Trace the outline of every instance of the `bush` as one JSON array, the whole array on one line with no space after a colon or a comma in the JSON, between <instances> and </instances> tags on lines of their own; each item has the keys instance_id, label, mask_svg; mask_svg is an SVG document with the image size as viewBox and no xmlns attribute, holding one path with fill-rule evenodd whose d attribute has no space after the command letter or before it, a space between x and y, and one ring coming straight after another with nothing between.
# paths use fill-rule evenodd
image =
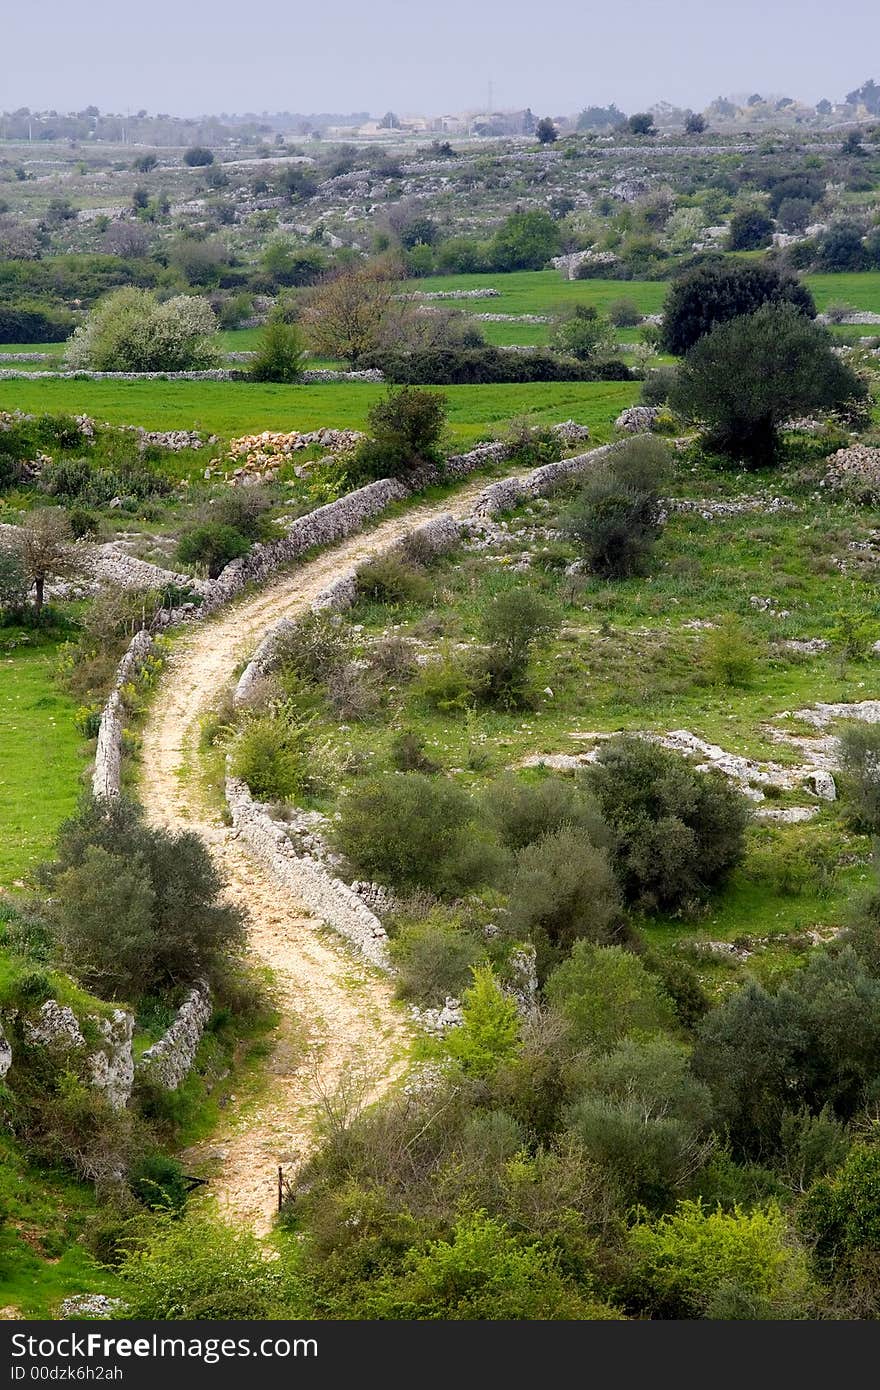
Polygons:
<instances>
[{"instance_id":1,"label":"bush","mask_svg":"<svg viewBox=\"0 0 880 1390\"><path fill-rule=\"evenodd\" d=\"M466 1074L477 1077L491 1076L501 1064L511 1060L516 1054L520 1033L520 1019L515 1001L501 990L489 966L474 968L472 986L464 992L462 1000L462 1025L448 1033L444 1041L444 1048Z\"/></svg>"},{"instance_id":2,"label":"bush","mask_svg":"<svg viewBox=\"0 0 880 1390\"><path fill-rule=\"evenodd\" d=\"M745 830L750 816L745 798L718 772L700 772L683 757L635 736L622 736L601 745L597 761L586 770L585 776L616 839L612 857L626 900L646 910L675 911L700 900L722 883L743 857Z\"/></svg>"},{"instance_id":3,"label":"bush","mask_svg":"<svg viewBox=\"0 0 880 1390\"><path fill-rule=\"evenodd\" d=\"M414 772L430 773L438 771L438 765L427 755L424 737L412 729L404 729L397 733L391 743L390 754L392 765L399 772Z\"/></svg>"},{"instance_id":4,"label":"bush","mask_svg":"<svg viewBox=\"0 0 880 1390\"><path fill-rule=\"evenodd\" d=\"M416 566L408 562L403 554L391 551L380 555L360 567L357 572L358 593L370 601L391 605L422 604L430 600L431 586L424 572Z\"/></svg>"},{"instance_id":5,"label":"bush","mask_svg":"<svg viewBox=\"0 0 880 1390\"><path fill-rule=\"evenodd\" d=\"M542 269L551 258L561 251L561 234L559 226L550 214L540 209L533 209L529 211L511 213L493 237L490 253L493 269L505 271Z\"/></svg>"},{"instance_id":6,"label":"bush","mask_svg":"<svg viewBox=\"0 0 880 1390\"><path fill-rule=\"evenodd\" d=\"M718 684L731 687L746 687L751 683L755 669L754 640L748 635L739 619L732 615L726 615L719 626L706 637L706 645L709 667L713 680Z\"/></svg>"},{"instance_id":7,"label":"bush","mask_svg":"<svg viewBox=\"0 0 880 1390\"><path fill-rule=\"evenodd\" d=\"M111 294L92 310L85 324L76 329L67 346L66 361L70 369L115 372L177 372L217 367L220 361L216 319L206 300L192 296L178 295L160 303L150 291L127 286Z\"/></svg>"},{"instance_id":8,"label":"bush","mask_svg":"<svg viewBox=\"0 0 880 1390\"><path fill-rule=\"evenodd\" d=\"M601 847L610 844L610 837L595 800L587 791L582 781L557 775L547 775L537 782L528 782L512 773L507 773L494 781L484 796L485 813L505 847L512 851L519 851L543 836L567 828L586 833L593 844Z\"/></svg>"},{"instance_id":9,"label":"bush","mask_svg":"<svg viewBox=\"0 0 880 1390\"><path fill-rule=\"evenodd\" d=\"M732 251L745 251L763 248L771 244L774 228L773 220L760 210L743 210L734 214L730 223L728 239L728 249Z\"/></svg>"},{"instance_id":10,"label":"bush","mask_svg":"<svg viewBox=\"0 0 880 1390\"><path fill-rule=\"evenodd\" d=\"M425 919L399 925L390 945L390 955L398 973L397 993L402 998L422 1006L442 1006L448 996L459 996L471 978L471 971L483 954L476 940L439 909L435 909Z\"/></svg>"},{"instance_id":11,"label":"bush","mask_svg":"<svg viewBox=\"0 0 880 1390\"><path fill-rule=\"evenodd\" d=\"M754 312L766 303L791 304L809 319L816 315L816 307L810 291L798 280L765 263L734 263L718 259L702 265L686 273L672 285L664 304L662 332L663 350L676 356L684 356L697 341L719 324Z\"/></svg>"},{"instance_id":12,"label":"bush","mask_svg":"<svg viewBox=\"0 0 880 1390\"><path fill-rule=\"evenodd\" d=\"M673 390L677 377L677 368L669 363L647 370L640 392L640 403L649 406L662 406L666 404Z\"/></svg>"},{"instance_id":13,"label":"bush","mask_svg":"<svg viewBox=\"0 0 880 1390\"><path fill-rule=\"evenodd\" d=\"M324 681L332 671L350 659L351 649L351 635L348 626L336 615L322 611L310 613L286 627L273 648L273 662L286 672L290 671L306 682L318 684Z\"/></svg>"},{"instance_id":14,"label":"bush","mask_svg":"<svg viewBox=\"0 0 880 1390\"><path fill-rule=\"evenodd\" d=\"M446 385L524 383L539 381L625 381L634 379L633 372L621 361L615 359L589 363L561 357L542 350L526 353L513 353L497 347L428 348L406 352L393 349L369 352L359 361L358 366L376 368L382 371L388 381L398 384Z\"/></svg>"},{"instance_id":15,"label":"bush","mask_svg":"<svg viewBox=\"0 0 880 1390\"><path fill-rule=\"evenodd\" d=\"M335 833L336 843L358 875L403 890L425 888L440 893L457 891L476 881L483 870L474 851L473 808L466 794L455 784L441 777L431 778L419 773L391 773L372 779L341 800Z\"/></svg>"},{"instance_id":16,"label":"bush","mask_svg":"<svg viewBox=\"0 0 880 1390\"><path fill-rule=\"evenodd\" d=\"M311 724L303 721L291 705L283 705L267 712L246 714L232 749L231 771L233 776L245 782L255 797L263 801L285 801L311 790L314 784L314 775L311 765Z\"/></svg>"},{"instance_id":17,"label":"bush","mask_svg":"<svg viewBox=\"0 0 880 1390\"><path fill-rule=\"evenodd\" d=\"M616 351L616 338L608 320L601 318L593 305L575 305L566 313L561 316L552 334L551 344L556 350L581 362L594 364L612 359Z\"/></svg>"},{"instance_id":18,"label":"bush","mask_svg":"<svg viewBox=\"0 0 880 1390\"><path fill-rule=\"evenodd\" d=\"M568 1126L593 1159L611 1172L626 1199L655 1206L665 1204L701 1168L707 1153L702 1140L712 1119L712 1099L708 1087L690 1074L686 1050L666 1037L647 1040L625 1039L613 1051L597 1057L588 1053L579 1078L585 1092L568 1113Z\"/></svg>"},{"instance_id":19,"label":"bush","mask_svg":"<svg viewBox=\"0 0 880 1390\"><path fill-rule=\"evenodd\" d=\"M244 925L239 911L220 902L221 880L201 839L192 832L178 834L146 824L139 808L122 797L111 801L86 799L76 816L60 827L56 859L43 870L43 878L51 890L46 915L60 956L77 979L114 997L132 1000L214 973L242 943Z\"/></svg>"},{"instance_id":20,"label":"bush","mask_svg":"<svg viewBox=\"0 0 880 1390\"><path fill-rule=\"evenodd\" d=\"M856 828L874 835L880 834L880 727L855 721L845 725L841 731L838 744L840 766L844 776L845 803L848 816Z\"/></svg>"},{"instance_id":21,"label":"bush","mask_svg":"<svg viewBox=\"0 0 880 1390\"><path fill-rule=\"evenodd\" d=\"M305 356L300 333L297 326L272 317L261 331L257 344L256 354L249 366L250 375L255 381L289 384L299 381L303 374Z\"/></svg>"},{"instance_id":22,"label":"bush","mask_svg":"<svg viewBox=\"0 0 880 1390\"><path fill-rule=\"evenodd\" d=\"M669 1029L675 1020L672 1003L654 976L647 971L639 958L618 946L602 947L581 939L576 942L570 955L549 976L545 988L546 999L563 1017L575 1046L605 1050L629 1033L656 1033Z\"/></svg>"},{"instance_id":23,"label":"bush","mask_svg":"<svg viewBox=\"0 0 880 1390\"><path fill-rule=\"evenodd\" d=\"M153 1210L163 1210L171 1212L181 1212L186 1204L188 1190L183 1168L177 1160L162 1153L144 1155L135 1163L129 1173L128 1179L132 1192L145 1206Z\"/></svg>"},{"instance_id":24,"label":"bush","mask_svg":"<svg viewBox=\"0 0 880 1390\"><path fill-rule=\"evenodd\" d=\"M227 1226L216 1219L193 1215L178 1221L168 1216L156 1222L144 1242L132 1241L118 1269L126 1317L147 1320L263 1320L296 1316L300 1306L297 1285L283 1260L267 1260L261 1242L249 1232Z\"/></svg>"},{"instance_id":25,"label":"bush","mask_svg":"<svg viewBox=\"0 0 880 1390\"><path fill-rule=\"evenodd\" d=\"M583 831L565 828L545 835L518 852L510 885L508 912L509 932L515 938L530 938L537 948L540 972L546 974L548 963L553 963L581 937L596 943L609 943L620 934L623 924L620 893L606 850L595 846Z\"/></svg>"},{"instance_id":26,"label":"bush","mask_svg":"<svg viewBox=\"0 0 880 1390\"><path fill-rule=\"evenodd\" d=\"M214 154L209 148L202 146L194 146L187 149L183 156L183 163L188 167L206 167L214 164Z\"/></svg>"},{"instance_id":27,"label":"bush","mask_svg":"<svg viewBox=\"0 0 880 1390\"><path fill-rule=\"evenodd\" d=\"M71 313L59 309L49 308L42 305L18 304L0 304L0 343L27 344L55 343L64 340L71 332L76 321Z\"/></svg>"},{"instance_id":28,"label":"bush","mask_svg":"<svg viewBox=\"0 0 880 1390\"><path fill-rule=\"evenodd\" d=\"M230 561L243 555L250 549L250 542L234 527L217 522L196 525L182 532L177 549L178 559L184 564L197 566L207 571L209 577L216 578Z\"/></svg>"},{"instance_id":29,"label":"bush","mask_svg":"<svg viewBox=\"0 0 880 1390\"><path fill-rule=\"evenodd\" d=\"M835 352L830 332L809 320L794 306L768 303L752 314L718 325L691 348L681 366L672 402L674 408L703 424L708 445L753 467L772 463L778 453L780 427L788 416L820 410L853 409L867 401L867 388Z\"/></svg>"},{"instance_id":30,"label":"bush","mask_svg":"<svg viewBox=\"0 0 880 1390\"><path fill-rule=\"evenodd\" d=\"M550 602L536 591L525 587L505 591L495 596L486 609L482 625L482 636L488 647L475 659L475 668L479 673L482 696L491 703L510 708L520 705L525 698L529 664L534 648L554 630L559 620Z\"/></svg>"},{"instance_id":31,"label":"bush","mask_svg":"<svg viewBox=\"0 0 880 1390\"><path fill-rule=\"evenodd\" d=\"M357 474L395 477L419 467L440 462L440 442L446 419L447 401L445 395L405 386L396 391L390 391L384 400L375 405L368 413L369 438L358 446L353 467Z\"/></svg>"},{"instance_id":32,"label":"bush","mask_svg":"<svg viewBox=\"0 0 880 1390\"><path fill-rule=\"evenodd\" d=\"M633 1305L654 1317L680 1319L700 1317L762 1319L802 1316L811 1289L805 1254L793 1240L785 1218L776 1204L746 1212L737 1207L731 1212L705 1210L700 1202L685 1201L672 1214L663 1216L653 1223L641 1220L629 1230L630 1275Z\"/></svg>"},{"instance_id":33,"label":"bush","mask_svg":"<svg viewBox=\"0 0 880 1390\"><path fill-rule=\"evenodd\" d=\"M590 472L563 520L563 528L574 541L592 570L606 578L624 578L645 572L655 543L661 531L660 490L668 470L669 448L659 439L640 437L617 445L601 466Z\"/></svg>"},{"instance_id":34,"label":"bush","mask_svg":"<svg viewBox=\"0 0 880 1390\"><path fill-rule=\"evenodd\" d=\"M607 315L610 322L616 327L636 327L642 322L642 313L634 300L623 297L611 302L608 306Z\"/></svg>"}]
</instances>

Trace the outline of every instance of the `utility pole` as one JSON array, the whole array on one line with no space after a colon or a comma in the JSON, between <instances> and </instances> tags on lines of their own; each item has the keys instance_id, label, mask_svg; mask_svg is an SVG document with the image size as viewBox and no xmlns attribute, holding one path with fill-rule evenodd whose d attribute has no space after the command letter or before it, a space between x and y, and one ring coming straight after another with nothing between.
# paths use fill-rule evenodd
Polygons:
<instances>
[{"instance_id":1,"label":"utility pole","mask_svg":"<svg viewBox=\"0 0 880 1390\"><path fill-rule=\"evenodd\" d=\"M487 111L491 116L493 109L493 83L491 78L488 83L488 106Z\"/></svg>"}]
</instances>

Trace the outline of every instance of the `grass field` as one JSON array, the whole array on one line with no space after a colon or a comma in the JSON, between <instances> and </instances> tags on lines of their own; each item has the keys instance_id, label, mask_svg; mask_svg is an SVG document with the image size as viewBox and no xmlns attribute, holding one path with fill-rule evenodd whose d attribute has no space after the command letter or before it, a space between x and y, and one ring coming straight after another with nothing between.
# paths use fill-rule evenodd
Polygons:
<instances>
[{"instance_id":1,"label":"grass field","mask_svg":"<svg viewBox=\"0 0 880 1390\"><path fill-rule=\"evenodd\" d=\"M848 303L861 310L880 312L880 271L869 272L811 275L805 276L805 282L813 293L818 308L821 312L832 302Z\"/></svg>"},{"instance_id":2,"label":"grass field","mask_svg":"<svg viewBox=\"0 0 880 1390\"><path fill-rule=\"evenodd\" d=\"M75 703L59 690L55 677L58 649L54 644L29 648L21 646L10 653L0 648L0 887L9 887L49 851L59 822L72 811L77 798L82 744L74 724Z\"/></svg>"},{"instance_id":3,"label":"grass field","mask_svg":"<svg viewBox=\"0 0 880 1390\"><path fill-rule=\"evenodd\" d=\"M313 429L319 426L364 427L368 410L385 392L380 384L348 383L295 386L216 382L144 381L15 380L0 382L0 410L86 413L104 422L140 424L147 428L201 428L227 437L265 429ZM529 415L549 423L569 418L590 426L599 441L608 437L618 412L637 398L638 383L539 383L443 387L449 402L449 418L454 440L464 443L484 437L513 417Z\"/></svg>"},{"instance_id":4,"label":"grass field","mask_svg":"<svg viewBox=\"0 0 880 1390\"><path fill-rule=\"evenodd\" d=\"M449 306L476 313L485 312L518 314L527 313L553 313L572 303L591 304L604 313L613 301L622 298L632 299L643 314L659 313L669 285L662 281L627 281L598 279L574 281L565 280L558 271L552 270L432 277L409 282L403 287L408 291L440 291L494 288L501 292L499 297L482 300L449 301Z\"/></svg>"}]
</instances>

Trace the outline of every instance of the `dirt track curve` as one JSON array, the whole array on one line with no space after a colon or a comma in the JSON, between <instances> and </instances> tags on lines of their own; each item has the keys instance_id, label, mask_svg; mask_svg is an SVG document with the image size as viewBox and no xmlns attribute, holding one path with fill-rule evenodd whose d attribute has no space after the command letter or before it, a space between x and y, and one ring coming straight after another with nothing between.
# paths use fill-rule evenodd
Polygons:
<instances>
[{"instance_id":1,"label":"dirt track curve","mask_svg":"<svg viewBox=\"0 0 880 1390\"><path fill-rule=\"evenodd\" d=\"M248 910L249 948L255 963L270 967L274 975L281 1016L267 1063L267 1083L253 1106L231 1107L209 1147L220 1166L210 1183L223 1211L261 1233L268 1230L277 1203L277 1166L295 1167L311 1148L320 1093L332 1092L345 1076L360 1072L371 1077L371 1094L378 1095L399 1075L404 1064L408 1031L404 1013L393 1004L390 983L331 940L296 902L286 899L269 872L242 848L206 801L196 774L199 721L231 683L236 665L249 658L267 627L280 618L301 613L337 574L385 547L406 529L441 514L466 515L486 480L470 484L440 504L418 506L326 550L320 556L189 629L177 639L153 701L144 733L140 795L150 821L175 829L192 828L202 836L226 880L228 896ZM192 1158L210 1156L205 1145Z\"/></svg>"}]
</instances>

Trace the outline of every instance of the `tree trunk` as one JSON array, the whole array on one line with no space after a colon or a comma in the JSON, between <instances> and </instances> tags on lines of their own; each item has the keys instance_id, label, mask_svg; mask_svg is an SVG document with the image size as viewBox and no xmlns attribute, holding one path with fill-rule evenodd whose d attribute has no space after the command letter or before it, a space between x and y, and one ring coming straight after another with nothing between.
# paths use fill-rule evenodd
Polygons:
<instances>
[{"instance_id":1,"label":"tree trunk","mask_svg":"<svg viewBox=\"0 0 880 1390\"><path fill-rule=\"evenodd\" d=\"M41 612L44 601L45 575L38 575L35 579L35 603L37 614Z\"/></svg>"}]
</instances>

